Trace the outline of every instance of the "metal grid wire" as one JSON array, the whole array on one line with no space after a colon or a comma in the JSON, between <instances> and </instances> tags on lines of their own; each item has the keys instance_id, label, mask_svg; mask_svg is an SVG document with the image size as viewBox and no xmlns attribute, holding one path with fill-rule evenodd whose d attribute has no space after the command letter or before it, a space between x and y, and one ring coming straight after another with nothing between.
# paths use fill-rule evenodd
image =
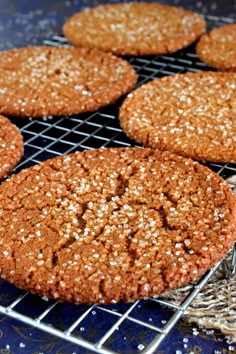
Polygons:
<instances>
[{"instance_id":1,"label":"metal grid wire","mask_svg":"<svg viewBox=\"0 0 236 354\"><path fill-rule=\"evenodd\" d=\"M0 283L0 292L7 294L0 302L0 313L4 314L57 336L70 342L97 353L121 353L134 352L152 354L183 314L186 309L220 264L217 264L200 279L196 284L192 284L189 294L176 306L159 298L155 298L128 304L98 305L89 306L60 303L38 297L18 289L3 280ZM25 142L25 156L15 170L15 172L39 162L59 155L80 150L107 147L133 146L135 144L121 131L117 117L120 102L92 113L68 117L51 118L46 120L41 119L30 119L14 120L23 133ZM156 57L128 58L129 62L133 65L139 75L138 86L152 79L181 72L192 71L208 70L207 65L198 61L193 46L172 55L167 55ZM206 165L225 179L236 174L236 164L230 164L211 163ZM216 27L233 22L233 19L207 16L209 28ZM48 45L68 45L64 37L56 36L50 41L44 41ZM121 351L120 340L129 335L131 339L126 346L124 340ZM140 338L140 332L145 337L144 344L135 343L135 339ZM58 319L63 317L63 324L58 324ZM85 330L93 327L93 331ZM99 326L102 321L103 325Z\"/></svg>"}]
</instances>

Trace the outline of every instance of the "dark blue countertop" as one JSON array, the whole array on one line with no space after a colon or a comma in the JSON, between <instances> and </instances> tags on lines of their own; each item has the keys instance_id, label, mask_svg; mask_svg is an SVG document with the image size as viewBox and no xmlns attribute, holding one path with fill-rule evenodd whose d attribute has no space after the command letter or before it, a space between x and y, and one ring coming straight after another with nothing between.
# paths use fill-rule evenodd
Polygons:
<instances>
[{"instance_id":1,"label":"dark blue countertop","mask_svg":"<svg viewBox=\"0 0 236 354\"><path fill-rule=\"evenodd\" d=\"M75 12L82 8L92 6L103 3L114 3L123 1L73 0L69 0L65 1L61 0L43 0L39 1L35 0L0 0L0 51L9 48L43 44L43 40L50 39L55 35L60 35L62 26L65 20ZM91 352L75 345L43 332L28 325L5 316L0 315L0 354L16 354L20 353L41 354L51 353L54 354L91 353ZM195 325L189 324L183 320L180 320L174 329L155 353L164 354L198 354L209 353L220 354L231 354L236 353L236 344L231 343L230 338L224 336L218 332L212 330L200 329ZM204 15L231 17L236 21L236 0L215 1L175 0L160 1L159 3L169 4L179 6L196 11ZM135 347L129 344L137 334L134 327L133 334L126 337L125 333L121 333L119 340L120 346L126 354L136 352ZM96 328L86 334L87 329L86 324L80 327L80 331L91 337L96 336ZM145 334L137 339L141 346L146 341ZM97 322L97 327L106 325L98 315ZM69 312L62 314L62 318L57 318L58 322L63 322L64 315L67 316ZM7 293L0 293L0 299L8 296ZM35 306L32 299L32 306Z\"/></svg>"}]
</instances>

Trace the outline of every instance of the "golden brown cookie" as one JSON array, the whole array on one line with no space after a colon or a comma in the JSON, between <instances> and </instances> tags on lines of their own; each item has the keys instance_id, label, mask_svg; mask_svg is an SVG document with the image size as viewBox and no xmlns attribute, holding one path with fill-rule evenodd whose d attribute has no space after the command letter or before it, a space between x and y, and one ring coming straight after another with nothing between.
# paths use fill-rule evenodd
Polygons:
<instances>
[{"instance_id":1,"label":"golden brown cookie","mask_svg":"<svg viewBox=\"0 0 236 354\"><path fill-rule=\"evenodd\" d=\"M236 24L232 24L217 28L207 33L202 36L197 44L196 49L197 54L199 58L210 66L221 70L236 71Z\"/></svg>"},{"instance_id":2,"label":"golden brown cookie","mask_svg":"<svg viewBox=\"0 0 236 354\"><path fill-rule=\"evenodd\" d=\"M20 160L23 154L23 138L18 128L11 122L6 118L0 115L0 180L4 178L16 165Z\"/></svg>"},{"instance_id":3,"label":"golden brown cookie","mask_svg":"<svg viewBox=\"0 0 236 354\"><path fill-rule=\"evenodd\" d=\"M194 42L205 30L206 26L205 22L198 14L178 8L154 3L144 3L139 3L107 4L88 9L76 14L67 20L63 27L64 35L75 45L93 48L97 48L104 51L124 55L152 55L170 53L174 52L187 46Z\"/></svg>"},{"instance_id":4,"label":"golden brown cookie","mask_svg":"<svg viewBox=\"0 0 236 354\"><path fill-rule=\"evenodd\" d=\"M209 169L191 160L169 153L156 150L136 148L112 148L90 151L57 157L25 170L7 180L0 187L0 273L2 278L34 293L65 301L80 303L107 303L119 301L131 301L156 295L194 280L225 255L235 239L236 216L235 211L236 207L235 198L227 183Z\"/></svg>"},{"instance_id":5,"label":"golden brown cookie","mask_svg":"<svg viewBox=\"0 0 236 354\"><path fill-rule=\"evenodd\" d=\"M121 107L119 117L121 126L129 137L146 146L163 150L167 150L186 157L190 157L197 160L217 162L236 162L236 73L198 72L165 77L150 82L142 86L128 95Z\"/></svg>"},{"instance_id":6,"label":"golden brown cookie","mask_svg":"<svg viewBox=\"0 0 236 354\"><path fill-rule=\"evenodd\" d=\"M50 47L34 47L11 50L0 53L0 113L17 116L27 117L28 116L35 117L65 115L75 114L83 112L92 111L109 104L115 101L130 90L136 82L136 73L130 64L124 60L103 52L82 48Z\"/></svg>"}]
</instances>

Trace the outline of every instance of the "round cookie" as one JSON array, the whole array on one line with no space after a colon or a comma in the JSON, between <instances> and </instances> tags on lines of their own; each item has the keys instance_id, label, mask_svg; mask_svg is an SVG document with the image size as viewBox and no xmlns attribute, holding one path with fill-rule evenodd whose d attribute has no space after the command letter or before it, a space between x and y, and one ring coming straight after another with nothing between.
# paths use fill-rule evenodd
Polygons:
<instances>
[{"instance_id":1,"label":"round cookie","mask_svg":"<svg viewBox=\"0 0 236 354\"><path fill-rule=\"evenodd\" d=\"M196 52L199 58L210 66L221 70L232 71L236 71L236 24L231 24L218 28L214 29L207 33L202 36L197 44L196 48Z\"/></svg>"},{"instance_id":2,"label":"round cookie","mask_svg":"<svg viewBox=\"0 0 236 354\"><path fill-rule=\"evenodd\" d=\"M89 151L57 157L25 170L7 180L0 187L0 276L17 286L37 294L64 301L79 303L109 303L119 301L130 301L156 295L194 280L223 257L235 240L235 198L226 182L207 168L191 160L169 153L151 149L129 148L113 148Z\"/></svg>"},{"instance_id":3,"label":"round cookie","mask_svg":"<svg viewBox=\"0 0 236 354\"><path fill-rule=\"evenodd\" d=\"M119 117L121 126L129 137L146 146L163 150L168 150L180 155L198 160L217 162L236 162L236 74L223 72L197 72L165 77L154 80L142 86L128 95L121 107Z\"/></svg>"},{"instance_id":4,"label":"round cookie","mask_svg":"<svg viewBox=\"0 0 236 354\"><path fill-rule=\"evenodd\" d=\"M171 53L183 48L191 44L205 31L206 27L205 22L198 14L171 6L162 5L154 3L137 3L110 4L102 5L93 8L87 9L81 12L77 13L66 21L63 28L64 35L68 38L70 42L76 45L92 48L97 48L104 51L122 55L153 55Z\"/></svg>"},{"instance_id":5,"label":"round cookie","mask_svg":"<svg viewBox=\"0 0 236 354\"><path fill-rule=\"evenodd\" d=\"M0 53L0 113L16 116L31 117L66 115L75 114L83 112L92 111L114 102L132 88L136 82L137 76L131 65L126 61L122 59L100 51L83 48L50 47L42 46L16 49L5 51Z\"/></svg>"},{"instance_id":6,"label":"round cookie","mask_svg":"<svg viewBox=\"0 0 236 354\"><path fill-rule=\"evenodd\" d=\"M6 118L0 115L0 180L2 180L16 165L20 160L23 154L24 147L23 146L23 138L18 128L11 122Z\"/></svg>"}]
</instances>

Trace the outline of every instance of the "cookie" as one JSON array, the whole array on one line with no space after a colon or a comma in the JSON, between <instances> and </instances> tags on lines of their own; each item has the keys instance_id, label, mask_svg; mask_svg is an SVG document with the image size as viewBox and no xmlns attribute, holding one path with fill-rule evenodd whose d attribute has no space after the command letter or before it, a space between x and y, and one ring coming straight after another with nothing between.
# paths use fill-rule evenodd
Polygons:
<instances>
[{"instance_id":1,"label":"cookie","mask_svg":"<svg viewBox=\"0 0 236 354\"><path fill-rule=\"evenodd\" d=\"M156 295L194 280L202 274L224 255L235 240L235 198L226 182L210 170L191 160L169 153L151 149L131 148L112 148L90 151L57 157L25 170L7 180L0 187L0 271L1 277L23 289L58 300L79 303L110 303L118 301L127 302Z\"/></svg>"},{"instance_id":2,"label":"cookie","mask_svg":"<svg viewBox=\"0 0 236 354\"><path fill-rule=\"evenodd\" d=\"M20 160L23 154L23 138L18 128L5 117L0 115L0 180L2 180L16 165Z\"/></svg>"},{"instance_id":3,"label":"cookie","mask_svg":"<svg viewBox=\"0 0 236 354\"><path fill-rule=\"evenodd\" d=\"M25 117L29 116L34 117L68 115L91 111L112 103L131 89L136 82L137 76L134 70L130 64L124 60L103 52L82 48L50 47L43 46L39 47L22 48L6 51L0 53L0 112L8 115Z\"/></svg>"},{"instance_id":4,"label":"cookie","mask_svg":"<svg viewBox=\"0 0 236 354\"><path fill-rule=\"evenodd\" d=\"M196 52L199 58L210 66L221 70L232 71L236 71L236 24L231 24L218 28L214 29L208 33L204 34L200 39L196 47Z\"/></svg>"},{"instance_id":5,"label":"cookie","mask_svg":"<svg viewBox=\"0 0 236 354\"><path fill-rule=\"evenodd\" d=\"M134 3L112 4L102 5L77 13L66 21L63 28L64 35L68 38L70 42L78 46L82 46L92 48L96 48L108 52L112 52L119 55L153 55L171 53L181 49L191 44L205 31L206 27L205 22L198 14L171 6L162 5L154 3L144 3Z\"/></svg>"},{"instance_id":6,"label":"cookie","mask_svg":"<svg viewBox=\"0 0 236 354\"><path fill-rule=\"evenodd\" d=\"M129 137L146 146L163 150L168 150L177 154L197 160L217 162L236 162L236 74L223 72L197 72L165 77L154 80L142 86L128 95L121 107L119 116L121 126Z\"/></svg>"}]
</instances>

